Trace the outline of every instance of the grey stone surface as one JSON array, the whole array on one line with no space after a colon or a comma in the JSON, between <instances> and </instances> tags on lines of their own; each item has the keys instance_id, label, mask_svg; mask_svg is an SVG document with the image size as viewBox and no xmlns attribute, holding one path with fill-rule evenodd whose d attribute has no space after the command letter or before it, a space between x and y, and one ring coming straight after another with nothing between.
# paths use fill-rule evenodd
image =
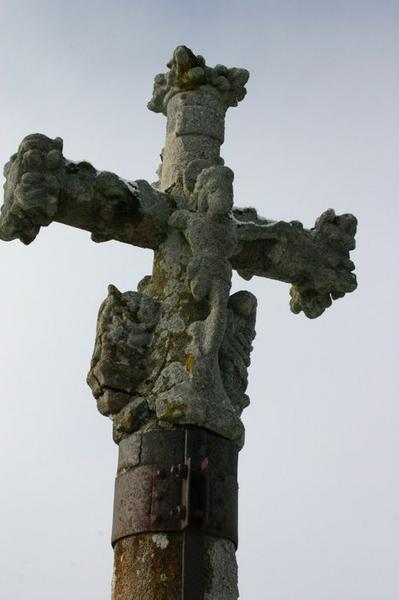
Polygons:
<instances>
[{"instance_id":1,"label":"grey stone surface","mask_svg":"<svg viewBox=\"0 0 399 600\"><path fill-rule=\"evenodd\" d=\"M155 77L153 95L148 105L149 110L166 114L169 101L175 95L183 91L197 90L202 87L208 87L216 96L221 98L225 107L236 106L246 95L245 85L249 77L249 73L246 69L228 68L223 65L217 65L213 68L207 66L203 57L194 55L190 49L184 46L179 46L175 50L171 59L167 64L169 71L164 74L160 74Z\"/></svg>"},{"instance_id":2,"label":"grey stone surface","mask_svg":"<svg viewBox=\"0 0 399 600\"><path fill-rule=\"evenodd\" d=\"M8 241L19 238L23 243L27 244L34 240L41 226L47 226L52 222L59 208L59 198L65 175L65 162L62 156L62 141L59 137L53 140L39 134L33 134L25 138L19 146L18 153L13 155L3 169L6 180L4 187L4 202L1 213L1 225L0 234L2 239Z\"/></svg>"},{"instance_id":3,"label":"grey stone surface","mask_svg":"<svg viewBox=\"0 0 399 600\"><path fill-rule=\"evenodd\" d=\"M286 222L280 221L276 222L259 219L254 209L236 210L232 212L231 217L238 227L237 235L239 240L238 251L232 258L232 265L246 280L255 275L267 277L293 284L290 291L291 299L291 310L295 313L304 312L307 317L312 318L320 316L335 300L356 289L357 281L353 271L355 267L350 258L350 251L355 248L356 219L352 214L336 215L332 208L323 213L317 220L313 229L305 230L299 221Z\"/></svg>"},{"instance_id":4,"label":"grey stone surface","mask_svg":"<svg viewBox=\"0 0 399 600\"><path fill-rule=\"evenodd\" d=\"M102 414L107 415L118 413L133 397L137 396L139 387L148 374L147 370L146 355L159 314L159 305L150 298L137 292L127 292L123 294L113 286L109 286L109 293L107 298L101 306L98 319L96 342L88 378L88 382L92 389L94 395L98 400L98 408Z\"/></svg>"},{"instance_id":5,"label":"grey stone surface","mask_svg":"<svg viewBox=\"0 0 399 600\"><path fill-rule=\"evenodd\" d=\"M88 380L102 413L113 417L115 442L132 432L168 424L193 424L205 427L232 439L241 445L243 441L243 428L239 417L248 400L245 394L249 357L254 331L256 300L248 293L236 294L229 298L232 271L229 258L237 249L236 228L229 215L233 204L233 172L226 167L219 165L202 169L185 209L174 210L169 220L170 233L156 255L153 276L140 283L140 292L121 293L111 285L108 297L100 308L95 348ZM161 276L164 283L160 286L158 280ZM227 320L231 326L227 332Z\"/></svg>"},{"instance_id":6,"label":"grey stone surface","mask_svg":"<svg viewBox=\"0 0 399 600\"><path fill-rule=\"evenodd\" d=\"M304 229L301 223L261 219L254 208L233 208L233 174L219 154L224 138L225 112L245 97L248 71L224 66L208 67L202 57L194 55L188 48L179 45L168 65L169 71L156 77L149 109L167 116L166 136L158 182L152 186L143 180L130 183L109 172L100 172L87 162L73 162L62 156L63 142L40 134L27 136L5 167L5 195L0 217L0 238L7 241L19 238L25 245L33 241L41 228L55 221L90 231L94 241L101 242L112 239L154 250L153 272L139 283L138 291L122 293L112 286L99 314L95 347L88 378L100 412L112 418L114 440L126 449L120 469L127 469L137 458L139 447L129 448L131 433L186 424L207 428L242 446L245 434L240 415L249 402L246 392L252 344L255 334L256 298L247 291L230 295L232 268L248 280L255 275L291 283L291 310L315 319L334 301L357 288L349 253L355 248L356 219L351 215L336 215L331 208L321 215L311 230ZM208 541L209 577L207 600L236 600L238 594L234 546L225 540ZM130 556L134 565L140 542L126 540L117 551ZM136 586L123 570L123 585L115 587L114 597L125 598L125 589Z\"/></svg>"},{"instance_id":7,"label":"grey stone surface","mask_svg":"<svg viewBox=\"0 0 399 600\"><path fill-rule=\"evenodd\" d=\"M257 300L255 296L247 291L240 291L230 296L228 303L226 330L219 353L219 363L224 387L237 414L241 415L243 409L249 405L249 399L245 392L248 384L248 368L250 364L250 354L252 350L252 342L255 336L255 327Z\"/></svg>"},{"instance_id":8,"label":"grey stone surface","mask_svg":"<svg viewBox=\"0 0 399 600\"><path fill-rule=\"evenodd\" d=\"M5 198L0 217L0 237L5 240L18 239L30 244L41 228L53 220L90 231L95 241L117 240L155 250L153 272L139 284L139 291L121 293L112 286L99 314L96 343L88 379L100 411L113 419L115 442L119 441L133 432L179 424L190 424L208 428L242 445L245 437L240 415L249 400L245 393L251 346L255 333L256 299L246 291L229 297L233 267L247 280L255 274L291 283L291 311L302 312L311 318L317 317L336 299L355 289L356 281L349 253L355 246L356 219L351 215L337 216L331 208L317 220L314 228L306 231L300 222L276 222L260 218L255 209L233 208L233 174L220 157L226 110L244 97L249 73L242 69L229 69L220 65L212 69L183 45L175 50L167 73L156 77L150 109L167 115L166 137L158 183L152 186L142 180L130 183L109 172L99 172L87 162L76 163L63 157L61 138L52 140L41 134L27 136L5 167Z\"/></svg>"},{"instance_id":9,"label":"grey stone surface","mask_svg":"<svg viewBox=\"0 0 399 600\"><path fill-rule=\"evenodd\" d=\"M208 577L208 587L205 592L204 600L235 600L239 597L238 588L238 572L235 554L236 551L233 543L229 540L207 537L206 551L207 555L209 572Z\"/></svg>"},{"instance_id":10,"label":"grey stone surface","mask_svg":"<svg viewBox=\"0 0 399 600\"><path fill-rule=\"evenodd\" d=\"M128 182L109 172L98 171L86 161L74 162L66 159L62 153L63 143L61 138L51 139L41 134L33 134L24 138L17 151L5 166L4 202L0 217L0 239L7 241L19 239L27 245L34 240L42 226L46 226L55 221L90 231L94 241L117 240L146 248L154 248L165 237L169 213L168 198L144 181Z\"/></svg>"}]
</instances>

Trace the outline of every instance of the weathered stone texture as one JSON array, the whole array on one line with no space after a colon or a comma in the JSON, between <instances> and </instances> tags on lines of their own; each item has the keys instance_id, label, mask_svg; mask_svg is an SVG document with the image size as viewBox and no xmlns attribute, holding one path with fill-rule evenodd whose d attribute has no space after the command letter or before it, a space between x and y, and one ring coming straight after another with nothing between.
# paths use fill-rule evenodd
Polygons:
<instances>
[{"instance_id":1,"label":"weathered stone texture","mask_svg":"<svg viewBox=\"0 0 399 600\"><path fill-rule=\"evenodd\" d=\"M147 533L121 539L116 545L112 589L112 600L181 600L182 573L183 533L163 533L157 534ZM205 554L204 561L206 565L205 579L206 583L204 600L237 600L238 596L237 573L237 565L235 557L235 546L228 540L218 539L205 536Z\"/></svg>"},{"instance_id":2,"label":"weathered stone texture","mask_svg":"<svg viewBox=\"0 0 399 600\"><path fill-rule=\"evenodd\" d=\"M204 596L204 600L235 600L239 597L238 588L238 573L235 555L236 550L232 542L228 540L207 537L206 545L206 549L208 564L207 588Z\"/></svg>"},{"instance_id":3,"label":"weathered stone texture","mask_svg":"<svg viewBox=\"0 0 399 600\"><path fill-rule=\"evenodd\" d=\"M181 600L182 568L182 534L156 534L148 533L124 538L115 545L114 572L112 586L112 600Z\"/></svg>"},{"instance_id":4,"label":"weathered stone texture","mask_svg":"<svg viewBox=\"0 0 399 600\"><path fill-rule=\"evenodd\" d=\"M236 227L229 216L233 203L232 185L233 173L226 167L219 165L203 169L188 200L188 208L175 210L169 220L171 233L155 255L154 276L143 281L138 292L121 293L112 286L100 310L95 348L88 380L102 413L114 417L114 439L118 441L131 432L164 424L190 424L205 427L233 440L241 446L243 439L243 429L239 416L249 400L245 394L251 346L254 334L256 300L246 291L229 298L232 271L229 258L237 249Z\"/></svg>"},{"instance_id":5,"label":"weathered stone texture","mask_svg":"<svg viewBox=\"0 0 399 600\"><path fill-rule=\"evenodd\" d=\"M355 248L356 219L350 214L337 216L331 208L321 215L312 229L304 229L301 223L261 219L254 208L238 209L233 207L233 174L219 154L223 142L226 110L244 98L249 74L245 69L228 68L220 64L210 69L201 56L196 56L187 48L179 45L168 65L169 71L156 77L149 109L167 116L166 138L157 184L151 185L141 179L133 183L107 172L100 172L84 160L77 163L63 158L61 138L52 139L38 133L26 137L5 167L5 196L0 218L0 238L7 241L18 238L27 245L34 240L41 227L56 221L90 231L94 241L101 242L112 239L154 250L153 272L141 281L137 292L120 292L112 285L99 313L95 347L88 379L101 413L112 418L114 439L118 444L133 432L187 425L206 428L242 446L245 432L239 416L249 401L246 391L252 344L255 334L256 298L247 291L230 295L232 268L248 280L255 275L291 283L291 310L315 319L334 301L357 288L349 253ZM166 536L162 550L149 534L117 543L114 600L133 598L173 600L180 589L179 572L172 570L181 557L180 537ZM237 596L234 551L225 540L209 541L209 562L217 572L206 600L235 600ZM164 565L170 562L171 571L165 572Z\"/></svg>"},{"instance_id":6,"label":"weathered stone texture","mask_svg":"<svg viewBox=\"0 0 399 600\"><path fill-rule=\"evenodd\" d=\"M286 222L261 220L254 209L235 209L231 216L237 227L238 243L238 251L231 259L232 265L246 280L255 275L292 283L290 309L295 313L304 312L307 317L314 318L319 316L332 304L332 300L340 298L356 289L357 285L356 277L353 272L355 265L350 259L350 251L355 248L356 219L352 214L336 215L332 208L323 213L317 220L313 229L307 231L299 221Z\"/></svg>"},{"instance_id":7,"label":"weathered stone texture","mask_svg":"<svg viewBox=\"0 0 399 600\"><path fill-rule=\"evenodd\" d=\"M153 95L147 107L152 111L166 114L169 102L173 96L185 91L197 90L205 87L211 90L213 94L222 100L225 108L236 106L246 95L245 85L249 77L249 73L246 69L234 68L228 68L223 65L217 65L213 68L206 65L203 57L194 55L192 51L184 46L180 46L175 49L172 59L167 64L170 70L165 74L160 74L155 77Z\"/></svg>"},{"instance_id":8,"label":"weathered stone texture","mask_svg":"<svg viewBox=\"0 0 399 600\"><path fill-rule=\"evenodd\" d=\"M206 427L242 445L244 432L239 416L249 401L245 393L251 345L254 335L256 301L246 292L229 299L233 267L244 277L265 276L291 283L291 309L313 318L318 316L336 299L355 289L356 281L349 253L354 247L356 220L352 215L338 216L330 209L318 219L314 228L306 231L300 222L276 222L259 218L255 209L233 209L232 171L223 165L219 150L224 138L225 111L244 97L248 72L219 66L212 69L185 47L178 47L169 64L170 72L156 78L150 109L167 114L167 132L159 183L155 188L144 181L128 182L111 173L97 171L87 162L74 163L63 158L61 138L53 140L39 134L28 136L6 166L5 200L0 217L0 237L7 240L18 237L25 243L31 243L41 227L55 220L91 231L94 241L113 239L155 249L153 274L140 283L139 292L121 293L113 287L100 311L95 349L88 379L101 412L112 417L116 442L132 432L152 427L188 424Z\"/></svg>"},{"instance_id":9,"label":"weathered stone texture","mask_svg":"<svg viewBox=\"0 0 399 600\"><path fill-rule=\"evenodd\" d=\"M229 297L226 330L219 354L219 362L224 388L232 403L237 414L241 415L243 409L249 405L249 398L245 392L248 384L248 369L250 365L250 356L252 349L252 342L255 337L255 326L257 301L254 295L246 291L240 291Z\"/></svg>"},{"instance_id":10,"label":"weathered stone texture","mask_svg":"<svg viewBox=\"0 0 399 600\"><path fill-rule=\"evenodd\" d=\"M27 245L34 240L42 226L46 226L55 221L90 231L93 240L98 242L113 239L147 248L155 248L165 238L169 213L168 198L144 181L128 182L109 172L98 171L88 162L82 161L77 163L67 160L62 154L63 143L61 138L51 139L41 134L33 134L24 138L17 151L5 166L4 202L0 217L0 239L7 241L19 239Z\"/></svg>"}]
</instances>

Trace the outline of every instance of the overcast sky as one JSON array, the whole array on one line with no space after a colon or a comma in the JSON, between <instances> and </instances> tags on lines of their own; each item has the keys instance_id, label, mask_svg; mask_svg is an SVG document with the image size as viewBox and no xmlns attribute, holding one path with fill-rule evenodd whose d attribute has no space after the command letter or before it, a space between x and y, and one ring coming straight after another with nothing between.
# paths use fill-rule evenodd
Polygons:
<instances>
[{"instance_id":1,"label":"overcast sky","mask_svg":"<svg viewBox=\"0 0 399 600\"><path fill-rule=\"evenodd\" d=\"M154 180L164 136L165 118L146 109L155 73L162 72L175 46L183 43L206 57L208 63L249 68L248 96L238 108L229 110L223 156L235 173L235 201L238 206L254 205L264 217L301 220L308 227L328 207L355 214L359 218L358 247L354 254L360 288L338 302L316 321L289 312L289 286L268 280L234 281L234 289L251 289L259 300L257 332L250 376L251 404L244 415L248 439L240 461L240 589L243 600L397 600L399 596L399 525L398 290L399 3L394 0L357 1L151 0L78 1L0 0L0 162L5 163L26 134L37 132L62 137L67 158L90 160L97 168L111 170L124 177ZM111 423L98 413L85 379L93 347L97 311L110 282L122 290L134 290L138 281L151 271L152 252L113 242L95 245L87 233L55 224L44 230L30 247L17 242L0 244L1 305L0 369L2 418L0 424L0 595L10 600L109 600L112 568L110 537L114 478L117 450L111 439Z\"/></svg>"}]
</instances>

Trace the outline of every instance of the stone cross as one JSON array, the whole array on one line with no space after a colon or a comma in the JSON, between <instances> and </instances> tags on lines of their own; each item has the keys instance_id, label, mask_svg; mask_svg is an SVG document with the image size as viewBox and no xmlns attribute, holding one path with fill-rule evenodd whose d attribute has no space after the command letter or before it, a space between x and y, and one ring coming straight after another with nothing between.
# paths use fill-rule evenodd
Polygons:
<instances>
[{"instance_id":1,"label":"stone cross","mask_svg":"<svg viewBox=\"0 0 399 600\"><path fill-rule=\"evenodd\" d=\"M157 183L151 185L143 180L127 181L112 173L97 171L90 163L69 161L62 155L63 142L37 133L26 137L5 167L5 197L0 219L0 238L7 241L19 238L25 245L33 241L41 228L54 221L89 231L95 242L115 240L154 250L153 272L139 283L137 292L121 292L111 285L99 312L96 341L88 379L100 412L112 418L114 439L120 450L115 502L113 541L115 556L113 599L174 600L234 600L238 597L236 574L236 456L245 439L240 415L249 402L246 392L248 367L255 332L256 298L246 290L229 295L233 268L246 279L259 275L291 284L291 310L315 319L336 299L357 288L349 253L355 246L356 219L350 214L337 216L331 209L323 213L309 231L298 221L273 221L259 217L254 208L236 208L233 204L233 174L220 156L226 111L244 98L249 74L245 69L207 66L204 59L182 45L175 50L166 73L157 75L148 108L167 117L166 139Z\"/></svg>"}]
</instances>

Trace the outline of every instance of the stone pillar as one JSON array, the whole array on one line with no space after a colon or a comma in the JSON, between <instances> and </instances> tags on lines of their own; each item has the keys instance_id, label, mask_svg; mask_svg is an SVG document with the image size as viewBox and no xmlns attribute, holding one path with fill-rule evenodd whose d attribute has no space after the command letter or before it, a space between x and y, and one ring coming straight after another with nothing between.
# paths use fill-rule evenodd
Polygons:
<instances>
[{"instance_id":1,"label":"stone pillar","mask_svg":"<svg viewBox=\"0 0 399 600\"><path fill-rule=\"evenodd\" d=\"M112 600L182 600L183 586L182 574L184 545L184 534L169 533L151 534L146 533L125 538L116 544L114 559L114 570L112 588ZM201 600L233 600L238 599L237 576L237 564L235 558L235 549L233 544L226 540L217 540L205 535L205 552L209 567L206 583L206 588ZM188 596L186 600L196 600Z\"/></svg>"},{"instance_id":2,"label":"stone pillar","mask_svg":"<svg viewBox=\"0 0 399 600\"><path fill-rule=\"evenodd\" d=\"M184 172L187 166L194 161L201 165L211 166L220 162L220 147L224 140L224 134L225 108L220 95L209 86L203 86L191 91L186 91L175 94L169 101L167 107L167 122L165 146L163 152L163 157L161 181L161 189L166 190L176 185L182 185Z\"/></svg>"},{"instance_id":3,"label":"stone pillar","mask_svg":"<svg viewBox=\"0 0 399 600\"><path fill-rule=\"evenodd\" d=\"M181 600L182 576L182 558L183 534L157 534L145 533L124 538L116 543L114 558L114 570L112 588L112 600Z\"/></svg>"},{"instance_id":4,"label":"stone pillar","mask_svg":"<svg viewBox=\"0 0 399 600\"><path fill-rule=\"evenodd\" d=\"M119 441L120 456L116 484L113 537L115 559L112 600L238 600L236 551L237 541L237 479L238 437L242 443L242 425L238 418L243 406L233 407L233 401L224 389L216 355L208 366L213 372L212 385L205 386L205 368L202 383L198 386L201 407L214 404L207 421L199 410L180 423L174 419L173 398L160 389L155 394L166 408L161 415L164 428L150 421L135 433ZM205 237L205 229L222 236L223 258L236 238L231 234L232 223L223 212L212 221L206 210L197 210L192 202L198 176L205 169L223 164L219 151L223 142L226 110L244 98L246 91L244 87L249 75L246 70L222 66L208 67L203 59L181 45L175 51L167 73L156 76L153 95L148 105L149 109L168 117L160 176L160 187L177 210L191 207L191 216L196 214L204 220L204 237L200 246L215 245L214 237ZM175 362L168 366L176 368L180 349L190 345L189 324L198 321L203 328L207 313L217 336L220 327L215 353L219 351L225 331L223 317L212 320L212 306L205 306L209 298L194 299L186 274L189 251L198 258L200 252L188 245L179 229L184 212L179 212L176 223L169 219L170 235L157 250L152 281L146 288L146 293L165 303L160 318L169 328L167 315L178 317L186 325L179 335L161 339L177 340L178 353L172 354L173 344L167 346ZM214 174L201 194L216 198L214 205L218 208L222 194L232 195L232 176L227 188ZM177 489L170 469L188 468L189 474ZM231 276L225 258L218 262L217 278L222 268L227 267L223 282ZM193 379L193 366L180 363L188 382ZM190 406L189 386L182 394ZM181 261L181 271L176 271L176 260ZM216 412L222 416L216 428ZM217 260L216 242L212 264ZM180 434L185 436L184 445L178 440ZM228 289L223 307L227 311ZM165 506L175 493L175 502ZM162 294L157 288L158 278L161 282ZM231 409L224 411L224 401ZM177 260L175 246L180 248ZM154 397L147 404L154 406ZM239 436L232 423L239 427Z\"/></svg>"},{"instance_id":5,"label":"stone pillar","mask_svg":"<svg viewBox=\"0 0 399 600\"><path fill-rule=\"evenodd\" d=\"M234 600L238 599L236 553L237 529L237 462L238 450L231 442L199 428L180 429L131 435L120 443L115 499L113 535L115 547L112 600ZM181 531L171 531L172 527ZM147 528L153 531L141 531Z\"/></svg>"}]
</instances>

